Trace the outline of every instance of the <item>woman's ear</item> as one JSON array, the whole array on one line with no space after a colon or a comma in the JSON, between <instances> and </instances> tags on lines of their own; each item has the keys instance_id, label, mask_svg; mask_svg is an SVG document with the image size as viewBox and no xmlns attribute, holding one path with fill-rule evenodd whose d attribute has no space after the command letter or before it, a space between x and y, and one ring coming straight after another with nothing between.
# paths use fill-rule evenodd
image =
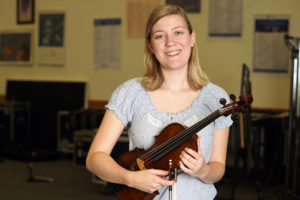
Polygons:
<instances>
[{"instance_id":1,"label":"woman's ear","mask_svg":"<svg viewBox=\"0 0 300 200\"><path fill-rule=\"evenodd\" d=\"M196 35L195 31L192 31L191 36L191 47L194 47L196 40Z\"/></svg>"},{"instance_id":2,"label":"woman's ear","mask_svg":"<svg viewBox=\"0 0 300 200\"><path fill-rule=\"evenodd\" d=\"M153 53L153 49L151 43L149 39L146 39L146 44L150 51Z\"/></svg>"}]
</instances>

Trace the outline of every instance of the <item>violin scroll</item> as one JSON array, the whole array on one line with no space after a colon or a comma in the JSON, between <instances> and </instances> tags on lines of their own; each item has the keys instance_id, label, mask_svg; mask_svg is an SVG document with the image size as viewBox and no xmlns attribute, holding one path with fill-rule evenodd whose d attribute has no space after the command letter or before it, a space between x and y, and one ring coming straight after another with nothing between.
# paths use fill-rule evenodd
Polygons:
<instances>
[{"instance_id":1,"label":"violin scroll","mask_svg":"<svg viewBox=\"0 0 300 200\"><path fill-rule=\"evenodd\" d=\"M231 114L232 114L246 110L245 109L245 108L249 107L252 102L253 102L253 97L249 94L244 94L239 97L240 101L235 101L235 99L236 99L234 95L230 95L231 100L233 100L233 102L229 104L225 105L223 105L225 106L218 111L220 111L220 115L227 116Z\"/></svg>"}]
</instances>

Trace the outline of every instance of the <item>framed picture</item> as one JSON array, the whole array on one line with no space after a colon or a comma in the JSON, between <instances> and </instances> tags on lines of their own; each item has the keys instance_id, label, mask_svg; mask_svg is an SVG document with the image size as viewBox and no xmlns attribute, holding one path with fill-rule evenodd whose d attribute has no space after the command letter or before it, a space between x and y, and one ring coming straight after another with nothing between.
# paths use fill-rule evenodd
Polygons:
<instances>
[{"instance_id":1,"label":"framed picture","mask_svg":"<svg viewBox=\"0 0 300 200\"><path fill-rule=\"evenodd\" d=\"M64 40L65 14L62 12L52 12L48 11L50 12L41 12L39 15L39 20L38 25L39 23L39 28L38 33L39 31L38 45L40 46L55 47L63 47L64 45Z\"/></svg>"},{"instance_id":2,"label":"framed picture","mask_svg":"<svg viewBox=\"0 0 300 200\"><path fill-rule=\"evenodd\" d=\"M32 65L33 57L33 30L12 30L14 31L5 30L1 31L0 29L0 65Z\"/></svg>"},{"instance_id":3,"label":"framed picture","mask_svg":"<svg viewBox=\"0 0 300 200\"><path fill-rule=\"evenodd\" d=\"M37 59L38 65L49 66L64 66L65 56L65 43L64 39L65 25L65 13L62 11L43 11L38 13L38 50Z\"/></svg>"},{"instance_id":4,"label":"framed picture","mask_svg":"<svg viewBox=\"0 0 300 200\"><path fill-rule=\"evenodd\" d=\"M200 13L200 10L201 0L166 0L166 4L173 4L177 5L181 7L188 13Z\"/></svg>"},{"instance_id":5,"label":"framed picture","mask_svg":"<svg viewBox=\"0 0 300 200\"><path fill-rule=\"evenodd\" d=\"M17 0L17 24L24 24L33 23L34 21L34 0Z\"/></svg>"}]
</instances>

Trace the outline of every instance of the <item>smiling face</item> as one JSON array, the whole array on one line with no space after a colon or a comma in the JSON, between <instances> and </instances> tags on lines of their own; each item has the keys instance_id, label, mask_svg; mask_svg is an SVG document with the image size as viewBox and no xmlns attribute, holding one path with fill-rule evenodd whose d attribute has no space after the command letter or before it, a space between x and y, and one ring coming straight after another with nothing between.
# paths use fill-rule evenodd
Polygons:
<instances>
[{"instance_id":1,"label":"smiling face","mask_svg":"<svg viewBox=\"0 0 300 200\"><path fill-rule=\"evenodd\" d=\"M190 34L186 23L183 18L179 15L173 14L164 17L158 20L154 25L151 31L150 39L147 43L147 45L150 50L155 56L159 62L162 69L171 70L179 69L183 68L187 68L189 59L191 54L191 49L195 43L195 33Z\"/></svg>"}]
</instances>

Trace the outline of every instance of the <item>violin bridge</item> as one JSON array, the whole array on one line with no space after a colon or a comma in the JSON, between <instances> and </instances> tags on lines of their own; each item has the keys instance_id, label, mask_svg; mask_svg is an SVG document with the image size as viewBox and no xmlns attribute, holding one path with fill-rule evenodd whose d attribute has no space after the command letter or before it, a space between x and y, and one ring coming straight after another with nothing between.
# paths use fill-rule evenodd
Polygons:
<instances>
[{"instance_id":1,"label":"violin bridge","mask_svg":"<svg viewBox=\"0 0 300 200\"><path fill-rule=\"evenodd\" d=\"M140 170L145 170L146 169L144 163L144 161L138 158L137 159L137 164Z\"/></svg>"}]
</instances>

